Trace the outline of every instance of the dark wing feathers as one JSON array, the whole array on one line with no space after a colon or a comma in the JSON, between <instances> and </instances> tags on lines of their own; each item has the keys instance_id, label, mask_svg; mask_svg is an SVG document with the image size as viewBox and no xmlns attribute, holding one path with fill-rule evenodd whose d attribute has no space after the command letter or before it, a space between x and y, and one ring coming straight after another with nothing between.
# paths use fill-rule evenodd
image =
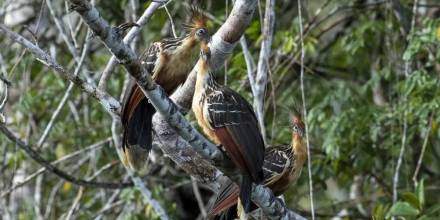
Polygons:
<instances>
[{"instance_id":1,"label":"dark wing feathers","mask_svg":"<svg viewBox=\"0 0 440 220\"><path fill-rule=\"evenodd\" d=\"M231 158L236 165L249 174L254 182L259 182L263 180L262 168L264 157L264 143L261 136L257 120L252 108L248 102L236 92L223 86L218 90L209 94L207 98L207 108L210 125L225 148Z\"/></svg>"},{"instance_id":2,"label":"dark wing feathers","mask_svg":"<svg viewBox=\"0 0 440 220\"><path fill-rule=\"evenodd\" d=\"M155 42L152 44L141 54L140 59L142 63L145 67L148 72L152 75L154 75L152 73L154 69L156 61L159 56L162 43L160 42Z\"/></svg>"},{"instance_id":3,"label":"dark wing feathers","mask_svg":"<svg viewBox=\"0 0 440 220\"><path fill-rule=\"evenodd\" d=\"M239 196L239 189L237 185L228 179L222 183L219 192L213 201L209 211L209 216L216 216L211 219L220 220L224 220L235 219L236 215L236 208L237 200ZM282 145L284 146L279 146L267 148L265 152L264 162L263 169L265 182L264 183L266 186L278 180L284 173L292 163L290 155L290 145ZM255 204L251 209L252 210L256 208Z\"/></svg>"},{"instance_id":4,"label":"dark wing feathers","mask_svg":"<svg viewBox=\"0 0 440 220\"><path fill-rule=\"evenodd\" d=\"M288 151L289 146L283 146L279 147L272 147L267 149L265 155L265 159L263 167L264 178L265 180L265 184L269 184L274 182L278 180L286 171L291 164L293 162L290 159Z\"/></svg>"},{"instance_id":5,"label":"dark wing feathers","mask_svg":"<svg viewBox=\"0 0 440 220\"><path fill-rule=\"evenodd\" d=\"M208 215L212 217L213 216L218 215L222 212L236 204L239 194L239 188L236 184L229 180L227 180L222 184L218 194L217 194L211 207L210 208Z\"/></svg>"},{"instance_id":6,"label":"dark wing feathers","mask_svg":"<svg viewBox=\"0 0 440 220\"><path fill-rule=\"evenodd\" d=\"M147 154L150 149L151 151L152 141L152 116L154 115L155 111L154 107L149 103L147 98L144 95L142 91L132 78L124 96L121 119L124 129L122 146L126 154L134 154L140 151L129 151L125 148L136 148L132 146L137 146L137 148L146 150ZM149 48L142 53L140 59L147 71L151 74L154 69L155 63L160 52L160 43L157 42L152 44ZM129 160L133 160L145 158L146 155L128 155ZM127 161L130 163L142 164L142 161Z\"/></svg>"},{"instance_id":7,"label":"dark wing feathers","mask_svg":"<svg viewBox=\"0 0 440 220\"><path fill-rule=\"evenodd\" d=\"M146 99L143 93L136 83L135 80L131 79L128 87L124 95L124 99L122 109L122 114L121 118L123 126L129 124L129 119L135 111L137 107L141 101ZM159 54L160 50L160 42L155 42L147 49L143 52L140 58L141 62L145 65L146 69L151 73L154 69L154 65Z\"/></svg>"},{"instance_id":8,"label":"dark wing feathers","mask_svg":"<svg viewBox=\"0 0 440 220\"><path fill-rule=\"evenodd\" d=\"M131 83L130 88L127 88L128 94L125 101L123 106L121 119L124 127L123 140L123 148L128 147L136 145L149 151L151 148L152 137L151 130L151 125L152 116L155 112L154 108L148 101L139 87L135 83Z\"/></svg>"}]
</instances>

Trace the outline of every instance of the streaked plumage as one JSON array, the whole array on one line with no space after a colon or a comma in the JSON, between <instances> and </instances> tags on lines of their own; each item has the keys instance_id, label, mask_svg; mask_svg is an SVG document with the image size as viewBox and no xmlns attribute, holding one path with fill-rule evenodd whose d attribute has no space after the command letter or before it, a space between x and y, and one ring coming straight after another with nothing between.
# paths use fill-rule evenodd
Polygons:
<instances>
[{"instance_id":1,"label":"streaked plumage","mask_svg":"<svg viewBox=\"0 0 440 220\"><path fill-rule=\"evenodd\" d=\"M202 57L205 57L199 61L197 69L198 73L192 108L199 124L203 129L205 134L214 142L220 145L225 149L226 153L232 161L242 172L242 177L240 189L240 198L244 206L245 210L249 209L251 203L250 199L252 186L252 182L257 183L263 181L263 173L262 169L265 149L264 144L259 128L256 116L250 104L240 95L231 89L217 83L209 69L207 57L209 56L209 48L202 47Z\"/></svg>"},{"instance_id":2,"label":"streaked plumage","mask_svg":"<svg viewBox=\"0 0 440 220\"><path fill-rule=\"evenodd\" d=\"M146 70L151 73L154 81L164 89L167 94L171 94L178 86L184 83L192 67L194 58L196 58L198 51L196 47L202 40L207 41L209 37L206 27L206 19L196 8L193 12L192 23L188 27L188 31L184 36L176 38L168 38L154 43L141 55L140 59ZM124 97L121 119L124 128L122 146L124 154L124 164L136 170L142 168L146 161L152 144L152 120L155 110L136 83L132 79Z\"/></svg>"},{"instance_id":3,"label":"streaked plumage","mask_svg":"<svg viewBox=\"0 0 440 220\"><path fill-rule=\"evenodd\" d=\"M299 178L304 163L306 158L306 149L302 140L304 125L302 122L300 117L295 116L293 119L293 128L291 144L272 147L267 148L265 153L263 170L264 176L264 185L270 188L276 196L280 195L293 183ZM236 205L239 193L239 187L231 181L227 179L222 185L213 203L209 212L209 215L215 219L223 219L221 220L233 219L237 216ZM255 205L253 208L257 208Z\"/></svg>"}]
</instances>

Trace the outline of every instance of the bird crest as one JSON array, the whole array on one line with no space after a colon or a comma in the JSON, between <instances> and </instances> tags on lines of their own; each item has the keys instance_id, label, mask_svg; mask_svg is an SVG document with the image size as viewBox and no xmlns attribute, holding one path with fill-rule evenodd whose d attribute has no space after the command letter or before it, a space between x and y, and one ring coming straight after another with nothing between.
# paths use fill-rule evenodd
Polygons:
<instances>
[{"instance_id":1,"label":"bird crest","mask_svg":"<svg viewBox=\"0 0 440 220\"><path fill-rule=\"evenodd\" d=\"M302 136L304 135L305 123L304 125L302 113L298 110L300 108L297 106L293 106L290 111L291 125L294 131L297 132Z\"/></svg>"},{"instance_id":2,"label":"bird crest","mask_svg":"<svg viewBox=\"0 0 440 220\"><path fill-rule=\"evenodd\" d=\"M189 11L191 15L191 19L189 24L183 24L184 28L191 29L189 30L194 30L200 28L207 28L207 23L208 19L201 9L202 8L200 8L196 6L191 6L189 9Z\"/></svg>"}]
</instances>

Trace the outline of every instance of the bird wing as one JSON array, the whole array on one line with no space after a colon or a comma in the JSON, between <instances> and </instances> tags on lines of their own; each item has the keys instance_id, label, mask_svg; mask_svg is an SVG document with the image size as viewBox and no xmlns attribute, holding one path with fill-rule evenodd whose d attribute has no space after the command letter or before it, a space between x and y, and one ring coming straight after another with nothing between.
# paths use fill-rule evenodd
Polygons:
<instances>
[{"instance_id":1,"label":"bird wing","mask_svg":"<svg viewBox=\"0 0 440 220\"><path fill-rule=\"evenodd\" d=\"M145 151L149 151L151 148L152 136L151 132L152 126L151 121L155 110L136 83L134 79L131 79L124 96L122 109L121 120L124 129L122 146L124 151L127 155L127 159L130 163L135 162L133 163L141 164L146 157ZM141 54L140 60L150 74L154 71L155 65L160 52L160 48L161 44L159 42L155 42ZM132 161L137 159L141 161L136 162ZM144 155L138 155L142 153Z\"/></svg>"},{"instance_id":2,"label":"bird wing","mask_svg":"<svg viewBox=\"0 0 440 220\"><path fill-rule=\"evenodd\" d=\"M290 166L293 161L291 161L288 150L289 146L283 146L279 147L272 147L267 149L265 155L265 159L263 167L264 179L264 185L269 185L274 183L278 181L282 176L288 172Z\"/></svg>"},{"instance_id":3,"label":"bird wing","mask_svg":"<svg viewBox=\"0 0 440 220\"><path fill-rule=\"evenodd\" d=\"M141 62L149 73L152 74L153 74L154 69L158 60L158 58L160 55L162 44L161 42L154 42L141 54L140 59Z\"/></svg>"},{"instance_id":4,"label":"bird wing","mask_svg":"<svg viewBox=\"0 0 440 220\"><path fill-rule=\"evenodd\" d=\"M122 125L127 124L135 111L136 108L139 104L145 97L142 91L135 82L132 78L129 84L124 95L124 98L123 102L121 120L122 118ZM145 67L147 71L151 74L154 69L156 61L159 56L161 44L160 42L154 42L141 54L140 58L141 62Z\"/></svg>"},{"instance_id":5,"label":"bird wing","mask_svg":"<svg viewBox=\"0 0 440 220\"><path fill-rule=\"evenodd\" d=\"M206 104L204 110L204 115L212 128L216 136L226 150L227 154L235 164L237 166L249 174L255 183L263 180L262 168L263 164L265 147L254 111L248 102L240 95L234 91L226 87L222 87L209 94L206 100Z\"/></svg>"},{"instance_id":6,"label":"bird wing","mask_svg":"<svg viewBox=\"0 0 440 220\"><path fill-rule=\"evenodd\" d=\"M222 184L220 190L219 188L219 192L213 201L214 201L211 206L209 210L208 216L213 217L217 215L218 215L234 205L237 204L237 200L239 196L239 188L236 184L229 180L227 180Z\"/></svg>"}]
</instances>

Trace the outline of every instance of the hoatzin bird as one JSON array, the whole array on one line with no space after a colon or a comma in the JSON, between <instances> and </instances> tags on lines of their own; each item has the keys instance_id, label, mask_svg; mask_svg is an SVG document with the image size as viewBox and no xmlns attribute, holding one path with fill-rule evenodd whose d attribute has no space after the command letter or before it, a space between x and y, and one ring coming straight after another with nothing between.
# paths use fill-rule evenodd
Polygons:
<instances>
[{"instance_id":1,"label":"hoatzin bird","mask_svg":"<svg viewBox=\"0 0 440 220\"><path fill-rule=\"evenodd\" d=\"M167 94L171 94L178 86L184 83L193 66L193 59L198 57L198 46L201 41L208 42L210 37L206 28L207 18L196 8L191 8L192 16L191 23L185 26L187 30L186 34L181 37L164 39L158 42L154 42L148 49L144 51L140 59L146 70L151 73L154 81L164 89ZM135 170L142 168L146 162L152 146L152 120L155 110L136 83L132 79L124 96L121 119L123 127L123 141L122 146L124 154L123 163Z\"/></svg>"},{"instance_id":2,"label":"hoatzin bird","mask_svg":"<svg viewBox=\"0 0 440 220\"><path fill-rule=\"evenodd\" d=\"M264 185L270 188L276 196L281 195L289 186L289 184L293 183L298 179L307 156L306 149L303 138L304 136L304 125L300 116L294 115L292 118L292 136L290 145L286 145L270 147L266 149L263 168L264 176ZM229 179L222 184L219 192L213 203L209 212L209 216L214 219L219 219L223 220L234 219L237 215L237 207L236 207L239 191L238 186ZM253 208L257 208L255 205Z\"/></svg>"},{"instance_id":3,"label":"hoatzin bird","mask_svg":"<svg viewBox=\"0 0 440 220\"><path fill-rule=\"evenodd\" d=\"M263 179L263 172L262 168L263 164L265 147L256 117L252 107L241 95L227 87L221 85L216 82L214 76L209 67L210 53L210 48L206 45L201 45L201 58L196 66L197 76L195 91L192 104L192 109L195 114L198 124L202 127L205 134L215 143L224 150L235 166L241 171L240 182L240 199L245 211L249 209L251 204L251 197L252 183L260 183Z\"/></svg>"}]
</instances>

